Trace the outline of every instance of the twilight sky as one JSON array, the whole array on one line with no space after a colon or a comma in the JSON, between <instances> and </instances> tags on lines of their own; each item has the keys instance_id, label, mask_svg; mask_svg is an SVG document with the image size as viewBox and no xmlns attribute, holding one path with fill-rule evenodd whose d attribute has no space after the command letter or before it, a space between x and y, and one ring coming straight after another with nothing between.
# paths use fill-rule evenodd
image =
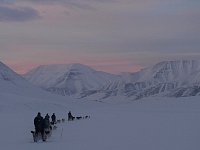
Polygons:
<instances>
[{"instance_id":1,"label":"twilight sky","mask_svg":"<svg viewBox=\"0 0 200 150\"><path fill-rule=\"evenodd\" d=\"M23 73L41 64L62 64L81 63L92 67L98 70L114 73L125 72L133 72L163 60L192 59L200 59L200 0L0 0L0 60L19 73Z\"/></svg>"}]
</instances>

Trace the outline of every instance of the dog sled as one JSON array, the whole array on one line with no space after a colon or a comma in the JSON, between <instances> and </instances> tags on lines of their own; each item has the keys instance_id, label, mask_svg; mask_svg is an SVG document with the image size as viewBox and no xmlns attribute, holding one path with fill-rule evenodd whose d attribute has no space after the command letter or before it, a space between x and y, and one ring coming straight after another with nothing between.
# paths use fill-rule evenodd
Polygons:
<instances>
[{"instance_id":1,"label":"dog sled","mask_svg":"<svg viewBox=\"0 0 200 150\"><path fill-rule=\"evenodd\" d=\"M36 133L36 131L31 131L33 137L33 141L36 142L40 141L41 140L45 142L47 139L48 138L51 136L52 130L50 127L49 129L45 129L43 135L43 137L41 133L41 132Z\"/></svg>"}]
</instances>

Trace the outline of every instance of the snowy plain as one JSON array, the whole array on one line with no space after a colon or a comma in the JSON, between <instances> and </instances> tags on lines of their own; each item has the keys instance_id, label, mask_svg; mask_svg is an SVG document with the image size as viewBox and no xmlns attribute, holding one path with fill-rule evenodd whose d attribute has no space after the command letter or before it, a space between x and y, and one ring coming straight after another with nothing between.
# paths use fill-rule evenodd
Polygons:
<instances>
[{"instance_id":1,"label":"snowy plain","mask_svg":"<svg viewBox=\"0 0 200 150\"><path fill-rule=\"evenodd\" d=\"M2 93L0 91L0 97L1 101L0 106L0 116L1 120L0 131L0 148L3 150L13 150L17 149L22 150L74 150L200 150L200 97L176 98L171 98L155 97L143 99L135 101L125 100L119 97L114 97L104 101L80 100L73 100L68 97L54 96L48 95L50 96L39 98L41 96L39 95L33 98L16 94ZM67 113L70 109L75 116L91 115L90 119L77 120L70 122L67 121L58 125L57 129L53 131L52 136L45 142L34 143L30 131L34 129L33 120L39 110L43 116L47 113L51 115L54 111L58 119L67 118Z\"/></svg>"}]
</instances>

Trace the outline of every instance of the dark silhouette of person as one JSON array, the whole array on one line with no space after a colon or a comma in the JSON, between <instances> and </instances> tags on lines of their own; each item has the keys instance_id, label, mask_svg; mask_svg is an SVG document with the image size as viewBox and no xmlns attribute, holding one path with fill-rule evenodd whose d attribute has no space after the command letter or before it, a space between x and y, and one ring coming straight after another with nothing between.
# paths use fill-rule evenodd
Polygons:
<instances>
[{"instance_id":1,"label":"dark silhouette of person","mask_svg":"<svg viewBox=\"0 0 200 150\"><path fill-rule=\"evenodd\" d=\"M49 130L50 128L50 122L49 118L50 118L48 114L47 113L44 119L43 120L44 125L43 123L44 130Z\"/></svg>"},{"instance_id":2,"label":"dark silhouette of person","mask_svg":"<svg viewBox=\"0 0 200 150\"><path fill-rule=\"evenodd\" d=\"M43 140L44 134L44 128L43 121L43 117L42 117L40 112L39 111L37 115L34 119L35 133L37 137L40 132Z\"/></svg>"},{"instance_id":3,"label":"dark silhouette of person","mask_svg":"<svg viewBox=\"0 0 200 150\"><path fill-rule=\"evenodd\" d=\"M54 112L52 116L51 115L52 123L52 124L56 124L56 117Z\"/></svg>"},{"instance_id":4,"label":"dark silhouette of person","mask_svg":"<svg viewBox=\"0 0 200 150\"><path fill-rule=\"evenodd\" d=\"M48 113L47 113L45 117L46 118L50 119L50 117Z\"/></svg>"},{"instance_id":5,"label":"dark silhouette of person","mask_svg":"<svg viewBox=\"0 0 200 150\"><path fill-rule=\"evenodd\" d=\"M71 114L71 111L69 111L68 114L68 121L70 121L74 120L75 117Z\"/></svg>"}]
</instances>

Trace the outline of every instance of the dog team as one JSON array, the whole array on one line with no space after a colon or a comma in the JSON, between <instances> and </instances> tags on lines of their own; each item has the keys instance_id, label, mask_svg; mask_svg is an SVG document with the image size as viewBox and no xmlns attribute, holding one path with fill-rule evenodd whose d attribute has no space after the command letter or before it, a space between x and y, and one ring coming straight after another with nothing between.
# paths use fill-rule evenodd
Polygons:
<instances>
[{"instance_id":1,"label":"dog team","mask_svg":"<svg viewBox=\"0 0 200 150\"><path fill-rule=\"evenodd\" d=\"M31 131L32 135L33 133L33 138L34 142L36 142L40 140L41 138L44 141L46 141L47 137L50 137L52 132L52 129L56 129L57 128L56 125L57 123L61 123L61 121L63 122L66 120L64 119L60 119L62 120L58 119L56 121L56 116L54 112L51 117L51 121L50 122L50 117L48 113L46 115L44 118L42 117L40 112L39 111L37 115L34 119L34 121L35 131ZM86 116L82 117L83 116L74 117L71 113L71 111L69 111L68 114L68 121L72 121L76 119L78 120L81 119L85 119L90 118L90 116Z\"/></svg>"}]
</instances>

